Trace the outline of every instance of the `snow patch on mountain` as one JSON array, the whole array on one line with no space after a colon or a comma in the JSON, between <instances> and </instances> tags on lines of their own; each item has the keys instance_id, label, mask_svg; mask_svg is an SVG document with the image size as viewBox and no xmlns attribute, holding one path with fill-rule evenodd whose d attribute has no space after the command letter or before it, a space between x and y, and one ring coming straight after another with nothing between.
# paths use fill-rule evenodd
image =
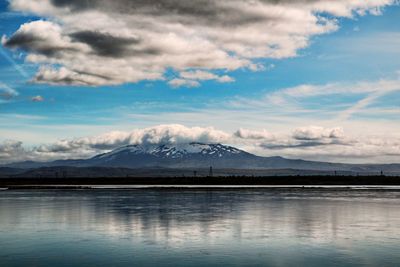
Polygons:
<instances>
[{"instance_id":1,"label":"snow patch on mountain","mask_svg":"<svg viewBox=\"0 0 400 267\"><path fill-rule=\"evenodd\" d=\"M99 155L94 158L99 159L104 159L106 158L110 160L115 159L116 156L124 154L132 154L136 155L143 154L147 154L152 155L159 158L166 158L177 159L182 158L188 155L195 154L206 156L221 157L233 154L246 153L243 151L233 147L220 144L188 143L190 144L166 145L130 145L118 148L107 153Z\"/></svg>"}]
</instances>

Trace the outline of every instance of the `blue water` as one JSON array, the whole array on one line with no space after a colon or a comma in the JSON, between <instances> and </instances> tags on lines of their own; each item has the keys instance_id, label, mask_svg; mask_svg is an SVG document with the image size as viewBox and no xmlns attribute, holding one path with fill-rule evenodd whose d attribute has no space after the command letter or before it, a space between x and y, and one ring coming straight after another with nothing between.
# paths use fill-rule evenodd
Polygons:
<instances>
[{"instance_id":1,"label":"blue water","mask_svg":"<svg viewBox=\"0 0 400 267\"><path fill-rule=\"evenodd\" d=\"M303 266L400 266L400 192L393 190L333 190L301 189L195 190L70 190L66 191L46 190L12 190L0 191L0 266L49 266L53 267L68 266Z\"/></svg>"}]
</instances>

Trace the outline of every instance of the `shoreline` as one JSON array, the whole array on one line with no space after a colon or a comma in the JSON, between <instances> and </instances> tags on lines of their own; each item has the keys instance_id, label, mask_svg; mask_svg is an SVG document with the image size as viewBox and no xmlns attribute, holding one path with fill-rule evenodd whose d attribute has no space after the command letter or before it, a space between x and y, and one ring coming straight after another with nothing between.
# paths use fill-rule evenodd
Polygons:
<instances>
[{"instance_id":1,"label":"shoreline","mask_svg":"<svg viewBox=\"0 0 400 267\"><path fill-rule=\"evenodd\" d=\"M381 190L400 191L400 186L394 185L384 186L378 185L374 186L368 185L340 185L342 186L334 185L281 185L97 185L99 186L93 185L20 185L18 186L0 187L0 191L13 190L253 190L251 189L260 190L337 190Z\"/></svg>"},{"instance_id":2,"label":"shoreline","mask_svg":"<svg viewBox=\"0 0 400 267\"><path fill-rule=\"evenodd\" d=\"M275 176L253 177L246 176L234 177L228 177L223 176L219 177L121 177L113 178L109 177L99 178L15 178L0 178L0 190L12 189L111 189L187 189L223 190L250 189L326 189L377 190L400 190L400 176Z\"/></svg>"}]
</instances>

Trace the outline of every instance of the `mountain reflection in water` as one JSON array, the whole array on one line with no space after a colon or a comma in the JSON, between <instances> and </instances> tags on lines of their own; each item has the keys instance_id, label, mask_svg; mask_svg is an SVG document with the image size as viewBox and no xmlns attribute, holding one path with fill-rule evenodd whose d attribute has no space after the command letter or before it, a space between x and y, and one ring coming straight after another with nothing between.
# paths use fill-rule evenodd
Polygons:
<instances>
[{"instance_id":1,"label":"mountain reflection in water","mask_svg":"<svg viewBox=\"0 0 400 267\"><path fill-rule=\"evenodd\" d=\"M48 190L26 191L0 191L0 266L204 266L232 265L244 266L400 266L400 192L387 190L303 190L299 189L249 190L175 190L76 190L64 191Z\"/></svg>"}]
</instances>

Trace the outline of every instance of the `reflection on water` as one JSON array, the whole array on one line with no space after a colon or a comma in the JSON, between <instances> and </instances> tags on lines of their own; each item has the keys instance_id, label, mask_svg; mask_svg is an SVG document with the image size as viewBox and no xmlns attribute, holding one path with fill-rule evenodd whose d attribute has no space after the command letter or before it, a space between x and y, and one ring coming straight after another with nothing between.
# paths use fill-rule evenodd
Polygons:
<instances>
[{"instance_id":1,"label":"reflection on water","mask_svg":"<svg viewBox=\"0 0 400 267\"><path fill-rule=\"evenodd\" d=\"M400 266L400 192L379 190L303 190L299 189L198 191L197 190L80 190L62 191L43 190L37 191L0 191L0 266L219 266L223 265L236 266Z\"/></svg>"}]
</instances>

